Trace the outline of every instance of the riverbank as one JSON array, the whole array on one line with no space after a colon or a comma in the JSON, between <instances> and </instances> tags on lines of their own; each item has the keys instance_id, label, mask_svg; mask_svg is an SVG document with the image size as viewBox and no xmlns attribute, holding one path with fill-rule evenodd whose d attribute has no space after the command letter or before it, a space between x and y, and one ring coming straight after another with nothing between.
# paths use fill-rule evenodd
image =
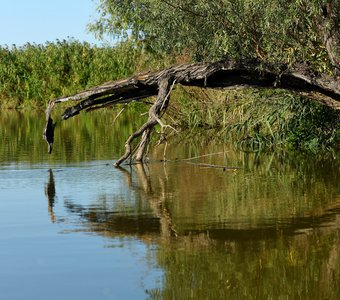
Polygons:
<instances>
[{"instance_id":1,"label":"riverbank","mask_svg":"<svg viewBox=\"0 0 340 300\"><path fill-rule=\"evenodd\" d=\"M338 149L340 144L340 112L331 109L305 99L292 93L278 90L251 89L237 90L211 90L178 86L173 92L165 122L182 131L213 131L212 136L217 139L232 139L240 149L255 151L271 148L289 148L316 151L328 149ZM54 98L75 93L107 81L125 78L139 72L157 70L169 65L189 61L190 57L180 57L172 58L164 56L160 57L140 46L127 42L120 44L115 47L98 47L72 40L39 45L29 43L22 47L0 47L0 108L34 108L45 109L47 102Z\"/></svg>"},{"instance_id":2,"label":"riverbank","mask_svg":"<svg viewBox=\"0 0 340 300\"><path fill-rule=\"evenodd\" d=\"M174 99L169 110L172 117L169 122L175 119L175 124L179 127L188 130L214 130L212 136L217 139L232 139L237 147L243 150L257 151L272 148L281 148L305 150L314 152L329 149L340 149L340 112L289 92L280 90L249 89L230 91L203 90L196 88L181 88L172 95Z\"/></svg>"}]
</instances>

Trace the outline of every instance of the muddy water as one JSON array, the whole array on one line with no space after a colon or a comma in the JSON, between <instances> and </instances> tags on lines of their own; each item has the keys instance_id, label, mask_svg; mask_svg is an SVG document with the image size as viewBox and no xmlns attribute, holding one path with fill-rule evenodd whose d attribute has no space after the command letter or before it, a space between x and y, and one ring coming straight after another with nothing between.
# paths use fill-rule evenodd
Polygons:
<instances>
[{"instance_id":1,"label":"muddy water","mask_svg":"<svg viewBox=\"0 0 340 300\"><path fill-rule=\"evenodd\" d=\"M0 299L270 299L340 299L340 166L337 153L327 156L279 153L264 154L240 152L223 143L217 144L205 138L197 137L186 143L170 142L167 148L167 163L160 162L164 148L160 146L150 151L150 162L147 166L136 165L115 169L111 164L122 152L125 139L138 124L138 116L129 111L112 125L115 115L108 111L81 116L57 125L53 155L47 155L47 146L41 138L44 119L43 114L36 112L11 112L0 112ZM221 168L213 168L207 165L225 166Z\"/></svg>"}]
</instances>

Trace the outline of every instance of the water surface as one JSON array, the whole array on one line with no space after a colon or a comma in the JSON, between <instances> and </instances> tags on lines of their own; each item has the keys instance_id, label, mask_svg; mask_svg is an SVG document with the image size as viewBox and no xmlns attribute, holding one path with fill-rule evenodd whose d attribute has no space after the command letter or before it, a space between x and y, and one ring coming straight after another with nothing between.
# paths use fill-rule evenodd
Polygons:
<instances>
[{"instance_id":1,"label":"water surface","mask_svg":"<svg viewBox=\"0 0 340 300\"><path fill-rule=\"evenodd\" d=\"M167 148L168 163L162 163L164 145L150 150L150 162L147 166L136 165L115 169L111 164L122 154L125 138L140 124L139 115L128 112L112 126L115 114L109 111L82 115L57 125L53 155L47 155L47 144L41 139L44 120L43 113L5 111L0 114L0 299L259 299L338 299L340 295L340 165L336 154L320 157L311 155L279 153L264 154L235 151L231 146L198 137L187 143L170 142ZM207 167L202 163L227 166L236 169ZM196 159L180 160L200 156Z\"/></svg>"}]
</instances>

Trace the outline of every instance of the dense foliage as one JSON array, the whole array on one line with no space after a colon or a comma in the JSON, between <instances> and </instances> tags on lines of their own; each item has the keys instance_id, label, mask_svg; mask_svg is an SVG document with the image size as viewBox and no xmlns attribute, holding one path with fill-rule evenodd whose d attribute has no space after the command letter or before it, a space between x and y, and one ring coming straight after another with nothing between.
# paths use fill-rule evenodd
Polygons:
<instances>
[{"instance_id":1,"label":"dense foliage","mask_svg":"<svg viewBox=\"0 0 340 300\"><path fill-rule=\"evenodd\" d=\"M104 34L111 34L117 37L128 37L135 41L143 40L149 49L158 53L163 52L179 55L187 52L196 61L221 59L223 56L237 59L254 58L266 61L279 61L291 64L297 61L307 62L317 71L334 70L334 66L339 65L340 0L290 0L286 1L270 0L220 0L216 1L202 0L195 1L189 0L99 0L100 19L89 28L100 36Z\"/></svg>"},{"instance_id":2,"label":"dense foliage","mask_svg":"<svg viewBox=\"0 0 340 300\"><path fill-rule=\"evenodd\" d=\"M126 77L141 71L158 70L170 64L182 62L215 60L223 58L240 59L255 59L267 62L283 62L289 65L299 62L304 62L317 72L335 73L339 65L340 1L334 0L220 0L216 1L200 0L196 1L188 0L98 0L100 16L97 22L90 25L90 29L100 36L110 34L123 41L114 46L99 47L73 40L49 42L43 45L27 44L21 47L0 46L0 107L17 107L41 106L51 99L76 92L107 81ZM257 90L215 92L188 88L178 88L172 97L169 122L176 122L178 128L201 129L218 129L223 136L236 138L240 146L255 149L269 146L288 145L300 148L316 149L320 147L340 146L340 113L286 92Z\"/></svg>"},{"instance_id":3,"label":"dense foliage","mask_svg":"<svg viewBox=\"0 0 340 300\"><path fill-rule=\"evenodd\" d=\"M0 46L0 107L35 106L57 97L75 93L79 91L107 81L129 76L135 72L143 70L151 64L156 68L163 67L164 60L160 59L156 60L154 56L148 55L142 47L138 47L134 44L127 42L119 44L115 47L99 47L73 40L49 42L44 45L28 43L21 47Z\"/></svg>"},{"instance_id":4,"label":"dense foliage","mask_svg":"<svg viewBox=\"0 0 340 300\"><path fill-rule=\"evenodd\" d=\"M338 73L340 65L340 0L291 0L287 1L269 0L220 0L216 1L200 0L196 1L188 0L99 0L98 10L101 15L97 21L89 26L99 37L109 33L116 38L126 38L130 41L138 43L142 42L145 48L152 53L164 53L175 56L184 55L190 60L197 61L217 60L225 58L236 59L254 59L266 62L276 62L285 63L289 66L296 62L305 63L316 72ZM221 94L197 91L192 89L184 89L176 95L175 107L176 117L181 127L196 128L219 128L224 133L233 134L243 147L259 148L270 145L289 144L294 147L315 149L321 146L336 145L340 142L339 113L286 92L275 92L254 90L243 92L225 92Z\"/></svg>"},{"instance_id":5,"label":"dense foliage","mask_svg":"<svg viewBox=\"0 0 340 300\"><path fill-rule=\"evenodd\" d=\"M189 135L196 136L198 132L206 132L213 129L212 137L218 136L220 140L234 141L237 147L244 150L259 151L270 148L288 148L316 151L340 146L340 112L283 90L268 90L254 89L227 91L204 90L197 88L181 88L174 92L172 104L169 109L172 116L176 120L178 128L185 128L189 130Z\"/></svg>"}]
</instances>

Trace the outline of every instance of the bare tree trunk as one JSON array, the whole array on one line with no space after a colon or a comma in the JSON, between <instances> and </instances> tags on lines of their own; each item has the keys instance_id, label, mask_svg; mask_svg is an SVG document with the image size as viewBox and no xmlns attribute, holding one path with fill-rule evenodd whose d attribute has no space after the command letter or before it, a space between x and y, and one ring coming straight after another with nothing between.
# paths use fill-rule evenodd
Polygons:
<instances>
[{"instance_id":1,"label":"bare tree trunk","mask_svg":"<svg viewBox=\"0 0 340 300\"><path fill-rule=\"evenodd\" d=\"M142 161L145 157L152 130L158 123L163 126L160 120L168 106L171 89L175 83L190 86L196 86L204 88L222 88L243 87L280 88L294 91L335 109L340 109L340 79L324 74L316 74L304 65L297 65L289 68L285 65L264 65L260 62L254 61L244 61L240 62L230 61L218 61L220 62L191 64L174 66L158 72L137 75L127 79L106 83L81 92L75 95L56 99L50 102L46 111L46 126L44 132L44 137L49 145L49 151L52 151L53 137L55 124L51 118L52 110L55 104L70 101L78 102L76 104L66 109L62 115L62 121L78 114L82 111L86 111L120 103L128 103L134 101L140 101L151 96L158 96L149 111L149 116L147 122L130 136L125 144L125 153L113 165L117 167L132 156L134 151L136 161ZM135 139L142 137L135 152L132 146Z\"/></svg>"},{"instance_id":2,"label":"bare tree trunk","mask_svg":"<svg viewBox=\"0 0 340 300\"><path fill-rule=\"evenodd\" d=\"M138 130L129 137L125 145L126 149L125 153L121 158L117 160L114 166L118 167L122 162L131 157L132 153L132 149L131 145L135 138L136 138L143 134L142 140L137 151L136 160L141 162L143 159L151 131L158 122L161 117L166 110L168 104L169 98L170 84L170 78L165 77L160 79L159 86L159 90L157 98L155 102L152 106L149 111L149 117L147 122Z\"/></svg>"},{"instance_id":3,"label":"bare tree trunk","mask_svg":"<svg viewBox=\"0 0 340 300\"><path fill-rule=\"evenodd\" d=\"M151 128L147 128L143 133L142 137L135 155L135 160L138 162L143 162L143 160L145 157L147 153L147 149L149 144L151 131Z\"/></svg>"}]
</instances>

